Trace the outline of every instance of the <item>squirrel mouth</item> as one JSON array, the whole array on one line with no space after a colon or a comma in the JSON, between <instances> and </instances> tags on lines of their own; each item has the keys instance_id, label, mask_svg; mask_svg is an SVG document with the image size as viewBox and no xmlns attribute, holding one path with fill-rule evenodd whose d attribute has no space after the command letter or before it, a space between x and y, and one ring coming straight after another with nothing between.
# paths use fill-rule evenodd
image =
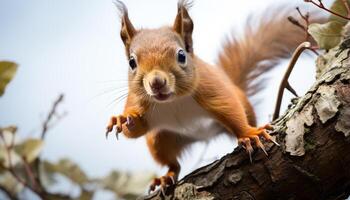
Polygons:
<instances>
[{"instance_id":1,"label":"squirrel mouth","mask_svg":"<svg viewBox=\"0 0 350 200\"><path fill-rule=\"evenodd\" d=\"M159 101L164 101L168 99L172 96L172 93L166 93L168 94L160 93L159 91L159 93L152 95L152 97Z\"/></svg>"}]
</instances>

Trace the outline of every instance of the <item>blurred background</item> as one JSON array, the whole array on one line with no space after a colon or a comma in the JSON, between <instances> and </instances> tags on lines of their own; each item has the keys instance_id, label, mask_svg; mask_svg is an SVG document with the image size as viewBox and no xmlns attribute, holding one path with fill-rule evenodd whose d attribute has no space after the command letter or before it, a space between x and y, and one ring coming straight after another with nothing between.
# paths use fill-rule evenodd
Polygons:
<instances>
[{"instance_id":1,"label":"blurred background","mask_svg":"<svg viewBox=\"0 0 350 200\"><path fill-rule=\"evenodd\" d=\"M0 127L16 124L19 128L17 133L21 138L38 137L44 120L53 102L61 92L65 97L58 111L67 112L66 116L55 123L48 133L41 156L43 159L55 162L62 158L69 158L79 165L91 177L105 176L112 170L136 172L153 172L161 176L166 170L155 163L148 152L144 138L134 139L127 139L121 135L118 142L112 133L106 141L105 128L110 116L122 113L125 99L115 99L123 94L127 85L127 74L128 66L122 42L119 36L120 24L117 10L111 0L62 0L58 1L48 0L0 0L0 60L10 60L19 64L18 72L6 90L5 94L0 100ZM268 6L282 4L293 6L289 0L274 0L254 1L196 0L190 12L195 25L193 36L195 53L209 63L214 63L225 37L233 33L241 35L245 22L249 14L263 13ZM155 27L172 24L176 14L177 0L150 0L146 1L124 0L129 10L129 16L135 27ZM207 144L197 143L181 160L182 168L180 178L198 167L209 163L233 150L237 143L223 136ZM288 62L284 62L268 75L270 78L262 95L256 97L262 101L256 106L259 125L270 121L274 107L278 88ZM315 80L314 56L310 54L303 57L302 64L297 64L290 81L299 94L303 94ZM283 103L282 110L286 109L292 95L286 92ZM111 195L101 195L99 199L112 199ZM305 4L304 12L310 8L301 0L294 3ZM68 191L71 189L63 186L56 190ZM326 5L332 1L325 1ZM290 15L297 15L296 11Z\"/></svg>"}]
</instances>

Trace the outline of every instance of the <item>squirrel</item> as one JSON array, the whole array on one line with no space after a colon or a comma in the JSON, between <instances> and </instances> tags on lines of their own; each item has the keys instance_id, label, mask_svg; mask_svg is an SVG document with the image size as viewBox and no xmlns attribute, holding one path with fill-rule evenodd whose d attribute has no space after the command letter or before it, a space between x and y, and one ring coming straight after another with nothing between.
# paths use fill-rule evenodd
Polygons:
<instances>
[{"instance_id":1,"label":"squirrel","mask_svg":"<svg viewBox=\"0 0 350 200\"><path fill-rule=\"evenodd\" d=\"M266 154L264 146L260 139L262 137L277 144L267 132L272 128L269 124L262 127L256 127L256 118L253 107L249 101L248 97L262 90L263 80L256 80L275 66L281 58L287 58L296 46L304 40L304 34L302 30L286 20L289 13L279 10L272 16L262 17L259 25L248 26L243 39L232 38L225 41L222 51L219 53L217 66L212 66L194 54L192 35L194 24L188 12L192 2L185 0L179 0L176 17L172 26L167 26L154 29L135 29L129 18L127 7L120 1L115 2L121 14L121 28L120 35L125 47L125 50L129 65L128 78L128 94L123 114L111 117L107 128L106 137L115 127L117 135L122 132L127 138L137 138L145 135L150 153L156 162L163 166L168 166L168 172L160 178L155 178L150 187L151 192L158 186L162 188L175 183L177 181L180 170L179 158L181 154L188 146L197 141L206 141L220 134L224 134L237 137L239 143L244 147L251 157L253 150L252 142Z\"/></svg>"}]
</instances>

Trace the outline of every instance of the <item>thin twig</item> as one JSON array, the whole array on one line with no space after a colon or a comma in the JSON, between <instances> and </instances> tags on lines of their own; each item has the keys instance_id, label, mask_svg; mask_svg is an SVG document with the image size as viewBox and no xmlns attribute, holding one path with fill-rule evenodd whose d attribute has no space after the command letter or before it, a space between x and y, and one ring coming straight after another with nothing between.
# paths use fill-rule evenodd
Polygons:
<instances>
[{"instance_id":1,"label":"thin twig","mask_svg":"<svg viewBox=\"0 0 350 200\"><path fill-rule=\"evenodd\" d=\"M298 20L291 16L288 17L289 22L290 22L303 30L305 34L305 41L308 41L310 37L310 35L308 31L309 23L310 25L309 18L309 12L306 12L304 15L301 11L299 7L296 7L296 9L298 13L305 23L305 25L304 25L298 21Z\"/></svg>"},{"instance_id":2,"label":"thin twig","mask_svg":"<svg viewBox=\"0 0 350 200\"><path fill-rule=\"evenodd\" d=\"M60 115L56 114L55 121L52 120L52 121L48 127L48 129L50 129L60 122L62 119L68 115L68 112L64 111L66 112L64 112L61 114Z\"/></svg>"},{"instance_id":3,"label":"thin twig","mask_svg":"<svg viewBox=\"0 0 350 200\"><path fill-rule=\"evenodd\" d=\"M52 120L52 118L56 115L57 117L57 111L56 111L59 104L63 101L64 97L63 93L62 95L61 93L56 100L54 102L49 112L45 121L43 122L41 134L41 139L44 140L47 133L50 128L50 124ZM41 188L45 188L42 185L41 176L41 172L40 168L41 162L40 156L38 156L33 162L33 167L34 171L33 176L34 174L35 181Z\"/></svg>"},{"instance_id":4,"label":"thin twig","mask_svg":"<svg viewBox=\"0 0 350 200\"><path fill-rule=\"evenodd\" d=\"M44 121L42 130L41 134L41 138L42 140L44 139L47 132L49 128L49 123L54 115L55 115L57 107L63 100L64 96L63 94L60 94L58 98L54 103L45 121Z\"/></svg>"},{"instance_id":5,"label":"thin twig","mask_svg":"<svg viewBox=\"0 0 350 200\"><path fill-rule=\"evenodd\" d=\"M296 7L296 9L301 18L304 20L305 24L304 28L305 36L305 41L308 41L310 36L309 32L308 31L309 23L310 25L309 18L309 12L306 12L304 15L301 11L299 7Z\"/></svg>"},{"instance_id":6,"label":"thin twig","mask_svg":"<svg viewBox=\"0 0 350 200\"><path fill-rule=\"evenodd\" d=\"M323 5L322 1L318 0L319 3L314 2L316 1L310 0L305 0L303 1L311 3L320 8L332 14L347 20L350 20L350 17L348 16L344 16L333 11L327 8Z\"/></svg>"},{"instance_id":7,"label":"thin twig","mask_svg":"<svg viewBox=\"0 0 350 200\"><path fill-rule=\"evenodd\" d=\"M15 179L20 183L31 190L35 193L39 194L40 197L40 191L39 191L34 188L19 176L17 174L14 169L12 162L12 159L10 150L9 145L6 144L6 141L4 137L2 131L0 134L0 137L4 144L5 149L7 153L8 161L8 167L6 168Z\"/></svg>"},{"instance_id":8,"label":"thin twig","mask_svg":"<svg viewBox=\"0 0 350 200\"><path fill-rule=\"evenodd\" d=\"M307 30L305 26L301 24L298 20L291 16L290 15L287 19L293 24L300 28L304 31L306 31Z\"/></svg>"},{"instance_id":9,"label":"thin twig","mask_svg":"<svg viewBox=\"0 0 350 200\"><path fill-rule=\"evenodd\" d=\"M300 44L294 52L293 54L290 62L283 78L280 85L276 102L275 109L273 117L273 120L277 119L279 117L280 109L284 91L284 89L287 89L293 93L297 94L296 93L295 90L292 88L288 81L290 75L298 59L302 52L306 49L310 49L311 47L311 43L309 42L302 42L304 43Z\"/></svg>"},{"instance_id":10,"label":"thin twig","mask_svg":"<svg viewBox=\"0 0 350 200\"><path fill-rule=\"evenodd\" d=\"M0 128L0 138L3 142L7 153L8 161L9 161L8 166L0 166L7 170L18 182L30 190L38 195L42 199L47 199L48 196L53 197L59 199L72 199L70 196L56 193L48 193L42 185L40 178L40 172L39 167L41 162L39 156L34 162L34 171L24 157L22 159L25 171L31 182L30 185L26 180L21 178L15 171L12 163L11 152L10 152L14 145L14 135L10 142L10 145L6 144L6 141L3 134L2 130ZM63 95L62 93L54 103L48 115L46 120L44 121L42 130L41 134L41 138L44 139L46 134L49 129L49 125L52 119L56 114L56 109L59 104L63 99ZM5 190L4 190L0 186L0 190L2 190L7 194ZM13 197L14 200L18 198ZM60 117L57 118L60 119Z\"/></svg>"},{"instance_id":11,"label":"thin twig","mask_svg":"<svg viewBox=\"0 0 350 200\"><path fill-rule=\"evenodd\" d=\"M22 157L23 164L25 169L25 171L28 177L31 182L32 187L36 189L35 190L39 191L40 189L38 183L36 181L33 171L30 166L26 159L27 158Z\"/></svg>"}]
</instances>

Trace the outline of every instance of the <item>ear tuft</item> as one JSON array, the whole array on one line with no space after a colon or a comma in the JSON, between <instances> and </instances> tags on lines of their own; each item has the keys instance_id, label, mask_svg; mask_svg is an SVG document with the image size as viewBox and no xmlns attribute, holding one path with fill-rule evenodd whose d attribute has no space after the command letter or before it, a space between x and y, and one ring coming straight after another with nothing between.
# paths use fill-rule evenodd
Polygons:
<instances>
[{"instance_id":1,"label":"ear tuft","mask_svg":"<svg viewBox=\"0 0 350 200\"><path fill-rule=\"evenodd\" d=\"M126 14L126 16L128 15L128 11L126 6L123 2L119 0L115 0L114 3L118 10L120 18L122 19L124 15L125 16Z\"/></svg>"},{"instance_id":2,"label":"ear tuft","mask_svg":"<svg viewBox=\"0 0 350 200\"><path fill-rule=\"evenodd\" d=\"M185 48L188 53L193 53L192 34L194 25L192 20L190 16L189 17L188 9L190 9L193 4L193 1L189 0L179 0L178 3L178 10L177 15L175 19L175 21L173 25L173 30L177 32L182 38L185 44Z\"/></svg>"},{"instance_id":3,"label":"ear tuft","mask_svg":"<svg viewBox=\"0 0 350 200\"><path fill-rule=\"evenodd\" d=\"M119 0L115 0L115 2L114 3L119 11L119 13L121 20L121 28L120 35L123 42L126 48L127 52L128 52L132 38L135 36L136 32L136 30L132 24L128 16L128 11L126 6L123 2Z\"/></svg>"},{"instance_id":4,"label":"ear tuft","mask_svg":"<svg viewBox=\"0 0 350 200\"><path fill-rule=\"evenodd\" d=\"M183 8L187 10L189 10L193 5L193 1L191 0L179 0L178 3L178 10L182 9Z\"/></svg>"}]
</instances>

